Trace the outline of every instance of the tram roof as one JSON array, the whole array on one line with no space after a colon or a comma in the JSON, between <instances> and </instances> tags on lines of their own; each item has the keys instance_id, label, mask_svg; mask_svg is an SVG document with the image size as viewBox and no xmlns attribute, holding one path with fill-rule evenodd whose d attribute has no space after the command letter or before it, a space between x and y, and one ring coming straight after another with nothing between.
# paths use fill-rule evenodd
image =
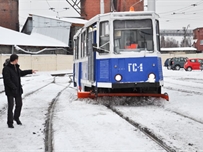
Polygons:
<instances>
[{"instance_id":1,"label":"tram roof","mask_svg":"<svg viewBox=\"0 0 203 152\"><path fill-rule=\"evenodd\" d=\"M113 19L122 19L120 18L127 19L136 19L153 18L157 19L159 18L158 14L154 13L156 12L148 11L137 11L133 12L112 12L103 14L99 14L94 17L87 22L85 23L85 27L88 27L98 21Z\"/></svg>"},{"instance_id":2,"label":"tram roof","mask_svg":"<svg viewBox=\"0 0 203 152\"><path fill-rule=\"evenodd\" d=\"M112 12L103 14L99 14L94 17L88 21L83 25L85 26L77 31L75 35L78 35L84 28L85 27L88 27L92 25L98 21L103 21L111 19L121 19L122 16L124 20L125 19L127 18L132 19L138 19L153 18L157 19L159 18L158 14L154 13L156 12L148 11L137 11L133 12ZM106 17L106 19L101 19L103 20L100 19L103 18Z\"/></svg>"}]
</instances>

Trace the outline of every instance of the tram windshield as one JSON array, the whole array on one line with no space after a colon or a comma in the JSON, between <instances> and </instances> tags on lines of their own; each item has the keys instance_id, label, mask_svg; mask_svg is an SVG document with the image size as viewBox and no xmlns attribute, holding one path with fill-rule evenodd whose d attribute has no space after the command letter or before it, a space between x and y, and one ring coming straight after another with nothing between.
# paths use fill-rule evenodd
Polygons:
<instances>
[{"instance_id":1,"label":"tram windshield","mask_svg":"<svg viewBox=\"0 0 203 152\"><path fill-rule=\"evenodd\" d=\"M148 19L145 19L141 20L118 20L114 21L114 49L115 53L126 52L139 52L143 50L152 51L154 51L153 37L153 33L152 20Z\"/></svg>"}]
</instances>

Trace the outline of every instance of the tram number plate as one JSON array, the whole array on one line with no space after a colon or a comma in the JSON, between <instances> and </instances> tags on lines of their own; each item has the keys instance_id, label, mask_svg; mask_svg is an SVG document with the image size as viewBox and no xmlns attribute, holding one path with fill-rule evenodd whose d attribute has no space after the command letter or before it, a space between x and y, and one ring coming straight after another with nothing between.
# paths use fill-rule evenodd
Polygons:
<instances>
[{"instance_id":1,"label":"tram number plate","mask_svg":"<svg viewBox=\"0 0 203 152\"><path fill-rule=\"evenodd\" d=\"M136 63L128 63L128 72L143 72L143 63L138 64Z\"/></svg>"}]
</instances>

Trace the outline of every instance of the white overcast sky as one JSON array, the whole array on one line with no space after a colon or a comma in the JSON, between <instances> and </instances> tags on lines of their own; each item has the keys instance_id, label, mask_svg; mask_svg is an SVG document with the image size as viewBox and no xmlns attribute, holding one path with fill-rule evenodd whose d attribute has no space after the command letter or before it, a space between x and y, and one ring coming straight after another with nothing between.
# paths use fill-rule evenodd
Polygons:
<instances>
[{"instance_id":1,"label":"white overcast sky","mask_svg":"<svg viewBox=\"0 0 203 152\"><path fill-rule=\"evenodd\" d=\"M163 29L182 29L183 27L187 27L189 24L189 29L194 29L198 27L203 27L203 0L156 0L156 11L160 16L160 28ZM57 17L71 17L80 16L71 8L66 0L19 0L20 4L19 9L19 18L21 26L23 25L25 21L28 16L28 14L33 14L49 16ZM51 8L55 8L55 12L49 9ZM147 0L145 0L145 5L147 5ZM70 8L66 11L65 8ZM94 0L91 1L94 2ZM146 6L145 9L146 11Z\"/></svg>"}]
</instances>

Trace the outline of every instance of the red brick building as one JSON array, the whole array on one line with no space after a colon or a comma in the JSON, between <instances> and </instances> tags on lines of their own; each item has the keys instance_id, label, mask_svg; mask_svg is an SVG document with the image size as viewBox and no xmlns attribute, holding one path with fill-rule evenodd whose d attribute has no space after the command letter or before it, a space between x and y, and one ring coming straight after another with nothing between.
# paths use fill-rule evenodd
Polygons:
<instances>
[{"instance_id":1,"label":"red brick building","mask_svg":"<svg viewBox=\"0 0 203 152\"><path fill-rule=\"evenodd\" d=\"M14 30L19 31L19 24L18 11L19 1L17 0L0 0L0 26Z\"/></svg>"},{"instance_id":2,"label":"red brick building","mask_svg":"<svg viewBox=\"0 0 203 152\"><path fill-rule=\"evenodd\" d=\"M112 4L114 7L114 9L119 12L122 11L129 11L131 6L134 4L137 4L134 7L135 11L143 11L144 9L144 5L142 0L140 3L140 0L114 0L113 4L111 2L111 0L104 0L104 12L106 13L111 12L112 9ZM81 0L81 16L88 20L98 14L100 14L100 0Z\"/></svg>"},{"instance_id":3,"label":"red brick building","mask_svg":"<svg viewBox=\"0 0 203 152\"><path fill-rule=\"evenodd\" d=\"M195 48L199 51L203 51L203 27L199 28L197 28L193 30L194 37L192 38L195 40L194 44L193 44Z\"/></svg>"}]
</instances>

